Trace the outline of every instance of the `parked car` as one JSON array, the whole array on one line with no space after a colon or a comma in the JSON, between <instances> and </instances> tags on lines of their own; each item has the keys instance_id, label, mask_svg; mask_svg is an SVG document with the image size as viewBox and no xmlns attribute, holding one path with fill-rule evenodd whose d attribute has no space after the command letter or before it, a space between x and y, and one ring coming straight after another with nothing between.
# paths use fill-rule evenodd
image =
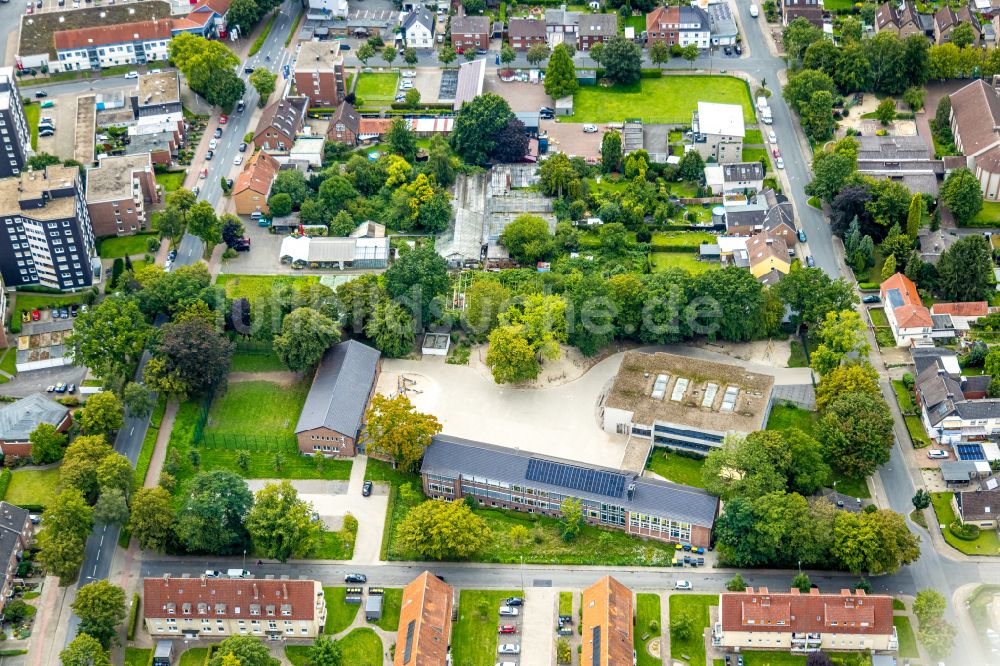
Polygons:
<instances>
[{"instance_id":1,"label":"parked car","mask_svg":"<svg viewBox=\"0 0 1000 666\"><path fill-rule=\"evenodd\" d=\"M223 129L221 127L217 127L214 133L214 137L217 139L221 137L223 133Z\"/></svg>"},{"instance_id":2,"label":"parked car","mask_svg":"<svg viewBox=\"0 0 1000 666\"><path fill-rule=\"evenodd\" d=\"M251 243L249 238L244 237L237 240L234 245L234 249L238 252L249 252L251 248Z\"/></svg>"},{"instance_id":3,"label":"parked car","mask_svg":"<svg viewBox=\"0 0 1000 666\"><path fill-rule=\"evenodd\" d=\"M736 55L741 55L742 53L742 49L740 45L736 44L733 48Z\"/></svg>"},{"instance_id":4,"label":"parked car","mask_svg":"<svg viewBox=\"0 0 1000 666\"><path fill-rule=\"evenodd\" d=\"M212 150L207 151L207 152L205 156L205 160L207 161L211 161L214 157L214 151Z\"/></svg>"},{"instance_id":5,"label":"parked car","mask_svg":"<svg viewBox=\"0 0 1000 666\"><path fill-rule=\"evenodd\" d=\"M37 136L44 137L53 136L56 130L49 128L44 129L40 129Z\"/></svg>"},{"instance_id":6,"label":"parked car","mask_svg":"<svg viewBox=\"0 0 1000 666\"><path fill-rule=\"evenodd\" d=\"M60 317L64 319L68 319L70 315L69 314L69 310L67 306L62 306L59 310Z\"/></svg>"},{"instance_id":7,"label":"parked car","mask_svg":"<svg viewBox=\"0 0 1000 666\"><path fill-rule=\"evenodd\" d=\"M78 315L79 309L79 305L77 304L72 304L70 307L70 313L72 317L76 317Z\"/></svg>"},{"instance_id":8,"label":"parked car","mask_svg":"<svg viewBox=\"0 0 1000 666\"><path fill-rule=\"evenodd\" d=\"M507 606L522 606L524 602L523 597L508 597L505 601Z\"/></svg>"},{"instance_id":9,"label":"parked car","mask_svg":"<svg viewBox=\"0 0 1000 666\"><path fill-rule=\"evenodd\" d=\"M241 142L238 148L239 152L246 152L247 148L247 143L245 142Z\"/></svg>"},{"instance_id":10,"label":"parked car","mask_svg":"<svg viewBox=\"0 0 1000 666\"><path fill-rule=\"evenodd\" d=\"M53 385L49 385L46 390L46 392L51 393L55 391L55 386Z\"/></svg>"},{"instance_id":11,"label":"parked car","mask_svg":"<svg viewBox=\"0 0 1000 666\"><path fill-rule=\"evenodd\" d=\"M31 314L27 311L22 309L21 314L21 322L24 323L29 323L31 320Z\"/></svg>"},{"instance_id":12,"label":"parked car","mask_svg":"<svg viewBox=\"0 0 1000 666\"><path fill-rule=\"evenodd\" d=\"M768 133L768 138L769 142L773 143L777 143L777 138L775 133L773 130L769 130Z\"/></svg>"},{"instance_id":13,"label":"parked car","mask_svg":"<svg viewBox=\"0 0 1000 666\"><path fill-rule=\"evenodd\" d=\"M234 184L234 180L231 178L227 178L226 182L227 188L231 189L232 188Z\"/></svg>"},{"instance_id":14,"label":"parked car","mask_svg":"<svg viewBox=\"0 0 1000 666\"><path fill-rule=\"evenodd\" d=\"M729 46L725 46L724 49L724 53L727 57L728 56L732 55L732 50Z\"/></svg>"},{"instance_id":15,"label":"parked car","mask_svg":"<svg viewBox=\"0 0 1000 666\"><path fill-rule=\"evenodd\" d=\"M137 71L129 71L124 77L124 78L129 79L137 79L139 75Z\"/></svg>"},{"instance_id":16,"label":"parked car","mask_svg":"<svg viewBox=\"0 0 1000 666\"><path fill-rule=\"evenodd\" d=\"M238 153L234 158L234 164L237 165L241 165L243 160L243 155L242 153Z\"/></svg>"},{"instance_id":17,"label":"parked car","mask_svg":"<svg viewBox=\"0 0 1000 666\"><path fill-rule=\"evenodd\" d=\"M67 385L66 384L62 382L58 382L55 387L55 392L58 393L65 393L67 389Z\"/></svg>"},{"instance_id":18,"label":"parked car","mask_svg":"<svg viewBox=\"0 0 1000 666\"><path fill-rule=\"evenodd\" d=\"M176 249L172 249L168 252L167 258L170 262L176 259L177 251Z\"/></svg>"},{"instance_id":19,"label":"parked car","mask_svg":"<svg viewBox=\"0 0 1000 666\"><path fill-rule=\"evenodd\" d=\"M207 578L218 578L222 575L220 571L216 570L206 570L203 575Z\"/></svg>"},{"instance_id":20,"label":"parked car","mask_svg":"<svg viewBox=\"0 0 1000 666\"><path fill-rule=\"evenodd\" d=\"M881 302L881 296L872 294L867 296L863 297L862 301L867 304L877 303Z\"/></svg>"},{"instance_id":21,"label":"parked car","mask_svg":"<svg viewBox=\"0 0 1000 666\"><path fill-rule=\"evenodd\" d=\"M340 50L343 51L347 51L351 50L351 46L348 44L341 42L340 46Z\"/></svg>"},{"instance_id":22,"label":"parked car","mask_svg":"<svg viewBox=\"0 0 1000 666\"><path fill-rule=\"evenodd\" d=\"M218 145L218 138L214 138L210 140L209 144L209 148L212 150L216 149Z\"/></svg>"},{"instance_id":23,"label":"parked car","mask_svg":"<svg viewBox=\"0 0 1000 666\"><path fill-rule=\"evenodd\" d=\"M373 487L372 481L366 481L363 485L362 494L365 498L371 495Z\"/></svg>"},{"instance_id":24,"label":"parked car","mask_svg":"<svg viewBox=\"0 0 1000 666\"><path fill-rule=\"evenodd\" d=\"M807 240L806 234L804 230L799 229L797 234L799 242L805 243Z\"/></svg>"},{"instance_id":25,"label":"parked car","mask_svg":"<svg viewBox=\"0 0 1000 666\"><path fill-rule=\"evenodd\" d=\"M499 634L514 634L518 631L516 625L507 624L499 626Z\"/></svg>"},{"instance_id":26,"label":"parked car","mask_svg":"<svg viewBox=\"0 0 1000 666\"><path fill-rule=\"evenodd\" d=\"M242 99L237 103L236 110L238 113L242 113L244 111L245 107L245 103Z\"/></svg>"},{"instance_id":27,"label":"parked car","mask_svg":"<svg viewBox=\"0 0 1000 666\"><path fill-rule=\"evenodd\" d=\"M586 133L595 133L599 130L598 129L595 125L589 124L583 126L583 132Z\"/></svg>"},{"instance_id":28,"label":"parked car","mask_svg":"<svg viewBox=\"0 0 1000 666\"><path fill-rule=\"evenodd\" d=\"M204 179L207 178L208 170L207 168L203 168L200 173L199 176L200 179Z\"/></svg>"},{"instance_id":29,"label":"parked car","mask_svg":"<svg viewBox=\"0 0 1000 666\"><path fill-rule=\"evenodd\" d=\"M513 608L505 605L506 606L500 606L499 611L499 616L507 616L514 617L518 616L519 612L517 608Z\"/></svg>"},{"instance_id":30,"label":"parked car","mask_svg":"<svg viewBox=\"0 0 1000 666\"><path fill-rule=\"evenodd\" d=\"M410 79L415 78L416 74L416 72L412 70L404 70L401 72L401 76L405 79Z\"/></svg>"},{"instance_id":31,"label":"parked car","mask_svg":"<svg viewBox=\"0 0 1000 666\"><path fill-rule=\"evenodd\" d=\"M365 574L357 573L349 573L345 575L345 582L350 583L367 583L367 577Z\"/></svg>"},{"instance_id":32,"label":"parked car","mask_svg":"<svg viewBox=\"0 0 1000 666\"><path fill-rule=\"evenodd\" d=\"M784 165L783 158L779 157L776 160L776 167L779 169L784 169Z\"/></svg>"},{"instance_id":33,"label":"parked car","mask_svg":"<svg viewBox=\"0 0 1000 666\"><path fill-rule=\"evenodd\" d=\"M225 125L228 121L228 116L221 113L219 121L220 125ZM222 132L221 128L216 130L216 136L221 136Z\"/></svg>"},{"instance_id":34,"label":"parked car","mask_svg":"<svg viewBox=\"0 0 1000 666\"><path fill-rule=\"evenodd\" d=\"M395 96L395 102L399 103L404 102L405 102L406 98L406 96L402 94Z\"/></svg>"},{"instance_id":35,"label":"parked car","mask_svg":"<svg viewBox=\"0 0 1000 666\"><path fill-rule=\"evenodd\" d=\"M244 68L244 72L247 74L252 74L255 70L256 69L253 67L248 66Z\"/></svg>"},{"instance_id":36,"label":"parked car","mask_svg":"<svg viewBox=\"0 0 1000 666\"><path fill-rule=\"evenodd\" d=\"M687 580L677 580L674 586L674 590L692 590L693 586L691 582Z\"/></svg>"},{"instance_id":37,"label":"parked car","mask_svg":"<svg viewBox=\"0 0 1000 666\"><path fill-rule=\"evenodd\" d=\"M40 310L36 309L32 311L31 316L32 321L39 321L40 319Z\"/></svg>"},{"instance_id":38,"label":"parked car","mask_svg":"<svg viewBox=\"0 0 1000 666\"><path fill-rule=\"evenodd\" d=\"M413 82L409 80L405 80L400 84L399 89L402 90L409 90L413 88Z\"/></svg>"},{"instance_id":39,"label":"parked car","mask_svg":"<svg viewBox=\"0 0 1000 666\"><path fill-rule=\"evenodd\" d=\"M196 185L192 190L192 193L196 196L198 196L200 192L200 186Z\"/></svg>"},{"instance_id":40,"label":"parked car","mask_svg":"<svg viewBox=\"0 0 1000 666\"><path fill-rule=\"evenodd\" d=\"M806 257L807 266L811 268L815 267L815 261L813 257L811 256Z\"/></svg>"},{"instance_id":41,"label":"parked car","mask_svg":"<svg viewBox=\"0 0 1000 666\"><path fill-rule=\"evenodd\" d=\"M282 69L284 78L289 78L290 72L290 68L288 64L284 64Z\"/></svg>"},{"instance_id":42,"label":"parked car","mask_svg":"<svg viewBox=\"0 0 1000 666\"><path fill-rule=\"evenodd\" d=\"M520 654L520 646L517 644L512 644L506 643L498 646L498 654L508 654L515 655Z\"/></svg>"},{"instance_id":43,"label":"parked car","mask_svg":"<svg viewBox=\"0 0 1000 666\"><path fill-rule=\"evenodd\" d=\"M949 454L943 450L932 449L928 451L927 456L931 459L945 459L949 458Z\"/></svg>"}]
</instances>

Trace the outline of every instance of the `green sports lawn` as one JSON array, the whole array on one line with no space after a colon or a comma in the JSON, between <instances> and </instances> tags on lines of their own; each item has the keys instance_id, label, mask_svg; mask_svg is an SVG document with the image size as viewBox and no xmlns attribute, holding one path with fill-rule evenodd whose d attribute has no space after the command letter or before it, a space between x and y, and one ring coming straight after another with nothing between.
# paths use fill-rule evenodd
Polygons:
<instances>
[{"instance_id":1,"label":"green sports lawn","mask_svg":"<svg viewBox=\"0 0 1000 666\"><path fill-rule=\"evenodd\" d=\"M738 104L742 105L746 124L756 122L747 84L740 79L726 76L677 76L671 75L656 79L642 79L639 83L627 86L582 86L574 98L574 115L566 118L566 122L587 123L620 122L627 118L638 118L650 123L689 124L699 101Z\"/></svg>"},{"instance_id":2,"label":"green sports lawn","mask_svg":"<svg viewBox=\"0 0 1000 666\"><path fill-rule=\"evenodd\" d=\"M396 95L396 90L399 76L395 73L361 73L355 88L355 94L359 104L370 105L374 102L392 102Z\"/></svg>"},{"instance_id":3,"label":"green sports lawn","mask_svg":"<svg viewBox=\"0 0 1000 666\"><path fill-rule=\"evenodd\" d=\"M147 666L152 655L153 650L149 648L145 649L141 648L126 647L125 652L125 658L124 662L125 666Z\"/></svg>"}]
</instances>

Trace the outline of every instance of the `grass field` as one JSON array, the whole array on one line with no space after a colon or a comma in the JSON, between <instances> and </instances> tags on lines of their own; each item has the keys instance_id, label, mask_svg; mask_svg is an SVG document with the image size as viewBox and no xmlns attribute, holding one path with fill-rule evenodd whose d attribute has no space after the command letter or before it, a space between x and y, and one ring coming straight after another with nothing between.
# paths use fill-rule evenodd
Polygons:
<instances>
[{"instance_id":1,"label":"grass field","mask_svg":"<svg viewBox=\"0 0 1000 666\"><path fill-rule=\"evenodd\" d=\"M41 109L39 103L32 103L23 105L25 116L30 132L30 142L33 150L37 150L38 136L38 126L41 114Z\"/></svg>"},{"instance_id":2,"label":"grass field","mask_svg":"<svg viewBox=\"0 0 1000 666\"><path fill-rule=\"evenodd\" d=\"M988 529L982 530L976 540L968 541L959 538L952 534L947 526L958 519L950 503L954 493L942 492L939 493L931 493L933 505L938 522L942 527L942 532L946 540L951 546L968 555L995 555L1000 554L1000 542L995 531Z\"/></svg>"},{"instance_id":3,"label":"grass field","mask_svg":"<svg viewBox=\"0 0 1000 666\"><path fill-rule=\"evenodd\" d=\"M908 616L893 616L893 623L896 628L899 642L899 656L906 658L920 658L915 635Z\"/></svg>"},{"instance_id":4,"label":"grass field","mask_svg":"<svg viewBox=\"0 0 1000 666\"><path fill-rule=\"evenodd\" d=\"M208 655L209 648L192 648L181 653L179 660L179 666L203 666L204 663Z\"/></svg>"},{"instance_id":5,"label":"grass field","mask_svg":"<svg viewBox=\"0 0 1000 666\"><path fill-rule=\"evenodd\" d=\"M682 614L688 614L692 619L694 623L692 634L687 640L681 640L671 636L670 643L670 656L674 659L684 659L690 664L704 664L706 660L705 643L703 635L705 629L709 624L709 607L719 603L719 595L698 595L674 594L669 597L669 613L671 618L675 618Z\"/></svg>"},{"instance_id":6,"label":"grass field","mask_svg":"<svg viewBox=\"0 0 1000 666\"><path fill-rule=\"evenodd\" d=\"M399 75L395 73L361 73L355 88L355 94L359 105L369 106L378 105L383 102L392 103L395 97Z\"/></svg>"},{"instance_id":7,"label":"grass field","mask_svg":"<svg viewBox=\"0 0 1000 666\"><path fill-rule=\"evenodd\" d=\"M641 34L646 28L646 21L644 16L627 16L621 22L623 27L633 27L637 35Z\"/></svg>"},{"instance_id":8,"label":"grass field","mask_svg":"<svg viewBox=\"0 0 1000 666\"><path fill-rule=\"evenodd\" d=\"M295 287L319 282L319 278L315 276L263 276L222 274L217 277L215 284L224 288L227 296L232 299L246 298L252 303L259 297L263 295L271 295L275 289L287 285Z\"/></svg>"},{"instance_id":9,"label":"grass field","mask_svg":"<svg viewBox=\"0 0 1000 666\"><path fill-rule=\"evenodd\" d=\"M1000 226L1000 202L992 202L984 201L982 210L971 220L967 224L959 226L978 227L996 227Z\"/></svg>"},{"instance_id":10,"label":"grass field","mask_svg":"<svg viewBox=\"0 0 1000 666\"><path fill-rule=\"evenodd\" d=\"M790 343L790 354L787 362L788 368L793 368L808 367L809 364L805 349L800 339L793 339Z\"/></svg>"},{"instance_id":11,"label":"grass field","mask_svg":"<svg viewBox=\"0 0 1000 666\"><path fill-rule=\"evenodd\" d=\"M126 647L124 661L125 666L147 666L153 649L146 649L130 647Z\"/></svg>"},{"instance_id":12,"label":"grass field","mask_svg":"<svg viewBox=\"0 0 1000 666\"><path fill-rule=\"evenodd\" d=\"M574 115L566 118L566 122L587 123L619 122L624 118L639 118L648 123L689 124L699 101L738 104L742 105L746 124L756 122L746 83L740 79L724 76L665 76L658 79L642 79L639 83L627 86L602 87L598 86L583 86L574 97ZM364 96L358 91L359 98Z\"/></svg>"},{"instance_id":13,"label":"grass field","mask_svg":"<svg viewBox=\"0 0 1000 666\"><path fill-rule=\"evenodd\" d=\"M721 267L717 261L700 261L696 252L652 252L650 255L654 271L664 271L673 268L681 268L692 274L697 274L711 270L717 269Z\"/></svg>"},{"instance_id":14,"label":"grass field","mask_svg":"<svg viewBox=\"0 0 1000 666\"><path fill-rule=\"evenodd\" d=\"M833 471L827 483L827 487L833 487L836 482L835 490L839 492L856 498L865 499L870 499L870 492L867 485L866 479L855 479L842 476Z\"/></svg>"},{"instance_id":15,"label":"grass field","mask_svg":"<svg viewBox=\"0 0 1000 666\"><path fill-rule=\"evenodd\" d=\"M634 648L637 654L637 666L658 666L663 663L661 659L655 658L648 653L646 646L649 641L660 636L660 630L654 631L651 628L653 621L659 629L661 615L660 594L641 593L636 595L636 620L634 630ZM643 636L647 637L643 641Z\"/></svg>"},{"instance_id":16,"label":"grass field","mask_svg":"<svg viewBox=\"0 0 1000 666\"><path fill-rule=\"evenodd\" d=\"M766 172L774 172L768 152L765 148L743 148L742 153L742 161L747 162L760 162L762 159L766 165Z\"/></svg>"},{"instance_id":17,"label":"grass field","mask_svg":"<svg viewBox=\"0 0 1000 666\"><path fill-rule=\"evenodd\" d=\"M306 559L344 560L348 560L352 557L356 540L357 530L356 525L353 530L343 529L336 531L324 531L316 545L307 555Z\"/></svg>"},{"instance_id":18,"label":"grass field","mask_svg":"<svg viewBox=\"0 0 1000 666\"><path fill-rule=\"evenodd\" d=\"M327 608L327 618L324 627L324 633L330 635L338 633L346 629L354 620L360 608L360 604L348 604L344 601L346 587L324 587L323 590Z\"/></svg>"},{"instance_id":19,"label":"grass field","mask_svg":"<svg viewBox=\"0 0 1000 666\"><path fill-rule=\"evenodd\" d=\"M914 411L914 407L910 393L901 380L893 380L892 385L901 411L906 412L910 412Z\"/></svg>"},{"instance_id":20,"label":"grass field","mask_svg":"<svg viewBox=\"0 0 1000 666\"><path fill-rule=\"evenodd\" d=\"M174 171L176 172L159 173L155 176L157 183L163 187L164 192L168 193L181 188L185 179L186 174L182 171Z\"/></svg>"},{"instance_id":21,"label":"grass field","mask_svg":"<svg viewBox=\"0 0 1000 666\"><path fill-rule=\"evenodd\" d=\"M51 469L41 470L17 470L12 473L11 481L4 499L9 503L20 506L25 505L43 505L55 498L58 493L60 469L56 467Z\"/></svg>"},{"instance_id":22,"label":"grass field","mask_svg":"<svg viewBox=\"0 0 1000 666\"><path fill-rule=\"evenodd\" d=\"M238 348L234 351L231 361L230 372L247 372L252 373L278 371L288 370L287 368L280 360L274 352L259 353L250 351L242 351Z\"/></svg>"},{"instance_id":23,"label":"grass field","mask_svg":"<svg viewBox=\"0 0 1000 666\"><path fill-rule=\"evenodd\" d=\"M929 445L928 437L920 417L913 415L906 415L904 420L914 448L920 449Z\"/></svg>"},{"instance_id":24,"label":"grass field","mask_svg":"<svg viewBox=\"0 0 1000 666\"><path fill-rule=\"evenodd\" d=\"M704 463L704 459L696 459L669 452L663 449L657 448L653 453L648 468L663 477L676 483L696 487L703 487L702 470Z\"/></svg>"},{"instance_id":25,"label":"grass field","mask_svg":"<svg viewBox=\"0 0 1000 666\"><path fill-rule=\"evenodd\" d=\"M148 253L147 243L149 238L154 237L152 234L137 234L131 236L111 237L107 237L100 240L98 250L100 257L105 258L116 258L128 256L143 255Z\"/></svg>"},{"instance_id":26,"label":"grass field","mask_svg":"<svg viewBox=\"0 0 1000 666\"><path fill-rule=\"evenodd\" d=\"M394 632L398 630L401 606L402 592L402 588L384 588L382 618L374 623L385 631Z\"/></svg>"},{"instance_id":27,"label":"grass field","mask_svg":"<svg viewBox=\"0 0 1000 666\"><path fill-rule=\"evenodd\" d=\"M889 325L884 309L880 308L873 308L868 310L869 315L873 326L880 327L888 327Z\"/></svg>"},{"instance_id":28,"label":"grass field","mask_svg":"<svg viewBox=\"0 0 1000 666\"><path fill-rule=\"evenodd\" d=\"M286 645L284 649L286 659L294 666L306 666L309 660L309 653L313 646L305 645Z\"/></svg>"},{"instance_id":29,"label":"grass field","mask_svg":"<svg viewBox=\"0 0 1000 666\"><path fill-rule=\"evenodd\" d=\"M745 129L744 145L763 145L764 141L762 131L758 129Z\"/></svg>"},{"instance_id":30,"label":"grass field","mask_svg":"<svg viewBox=\"0 0 1000 666\"><path fill-rule=\"evenodd\" d=\"M458 620L452 626L452 651L454 663L466 666L492 666L497 660L497 627L499 620L498 608L508 596L523 596L523 592L515 590L502 591L462 590L460 595Z\"/></svg>"},{"instance_id":31,"label":"grass field","mask_svg":"<svg viewBox=\"0 0 1000 666\"><path fill-rule=\"evenodd\" d=\"M713 244L717 242L717 238L715 234L706 232L688 231L682 231L678 232L655 232L652 236L652 245L666 247L681 247L688 248L697 253L701 244Z\"/></svg>"},{"instance_id":32,"label":"grass field","mask_svg":"<svg viewBox=\"0 0 1000 666\"><path fill-rule=\"evenodd\" d=\"M0 369L12 376L16 376L16 347L9 347L0 354ZM0 375L0 385L10 380L4 375Z\"/></svg>"},{"instance_id":33,"label":"grass field","mask_svg":"<svg viewBox=\"0 0 1000 666\"><path fill-rule=\"evenodd\" d=\"M339 641L342 651L342 657L343 663L353 666L381 666L383 662L383 654L381 638L371 629L365 628L359 628L353 630Z\"/></svg>"},{"instance_id":34,"label":"grass field","mask_svg":"<svg viewBox=\"0 0 1000 666\"><path fill-rule=\"evenodd\" d=\"M797 428L805 432L810 432L820 417L818 413L787 404L775 404L768 418L766 429L773 430L783 430Z\"/></svg>"},{"instance_id":35,"label":"grass field","mask_svg":"<svg viewBox=\"0 0 1000 666\"><path fill-rule=\"evenodd\" d=\"M248 433L264 435L292 434L310 386L307 382L301 382L291 387L285 387L268 381L249 381L230 383L224 394L215 398L209 412L206 432L219 433Z\"/></svg>"}]
</instances>

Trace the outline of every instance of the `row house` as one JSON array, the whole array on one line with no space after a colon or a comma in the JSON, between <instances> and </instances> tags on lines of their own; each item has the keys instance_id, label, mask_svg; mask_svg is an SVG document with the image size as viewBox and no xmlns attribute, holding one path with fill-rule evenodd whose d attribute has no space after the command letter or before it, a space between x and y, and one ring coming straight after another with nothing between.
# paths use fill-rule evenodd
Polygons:
<instances>
[{"instance_id":1,"label":"row house","mask_svg":"<svg viewBox=\"0 0 1000 666\"><path fill-rule=\"evenodd\" d=\"M253 142L257 149L266 150L271 153L286 153L291 149L296 137L304 127L309 98L304 96L282 98L270 104L264 109L254 132Z\"/></svg>"},{"instance_id":2,"label":"row house","mask_svg":"<svg viewBox=\"0 0 1000 666\"><path fill-rule=\"evenodd\" d=\"M34 536L34 525L28 510L0 500L0 561L4 562L3 569L3 581L0 587L0 615L8 602L13 598L15 581L19 579L18 570L24 554L31 544Z\"/></svg>"},{"instance_id":3,"label":"row house","mask_svg":"<svg viewBox=\"0 0 1000 666\"><path fill-rule=\"evenodd\" d=\"M588 51L595 43L605 42L617 34L618 18L616 14L581 14L579 24L577 48L582 51Z\"/></svg>"},{"instance_id":4,"label":"row house","mask_svg":"<svg viewBox=\"0 0 1000 666\"><path fill-rule=\"evenodd\" d=\"M902 38L912 35L924 35L924 30L919 15L913 2L907 1L900 6L894 2L885 2L877 10L875 16L875 32L890 32Z\"/></svg>"},{"instance_id":5,"label":"row house","mask_svg":"<svg viewBox=\"0 0 1000 666\"><path fill-rule=\"evenodd\" d=\"M232 190L232 197L237 215L248 215L255 213L270 214L267 201L269 197L272 185L280 167L279 163L264 150L258 150L247 161L235 180Z\"/></svg>"},{"instance_id":6,"label":"row house","mask_svg":"<svg viewBox=\"0 0 1000 666\"><path fill-rule=\"evenodd\" d=\"M31 457L30 435L40 424L47 424L55 427L57 431L66 433L72 424L72 418L69 408L52 400L42 393L35 393L14 402L0 407L0 452L9 460Z\"/></svg>"},{"instance_id":7,"label":"row house","mask_svg":"<svg viewBox=\"0 0 1000 666\"><path fill-rule=\"evenodd\" d=\"M70 30L56 31L53 36L58 64L58 71L90 70L123 65L142 65L152 62L166 61L169 57L168 47L173 34L173 20L163 19Z\"/></svg>"},{"instance_id":8,"label":"row house","mask_svg":"<svg viewBox=\"0 0 1000 666\"><path fill-rule=\"evenodd\" d=\"M974 38L972 44L977 45L981 42L983 30L979 20L966 4L956 11L949 6L943 7L934 14L933 21L933 31L935 43L939 45L951 41L951 35L954 29L964 22L972 28Z\"/></svg>"}]
</instances>

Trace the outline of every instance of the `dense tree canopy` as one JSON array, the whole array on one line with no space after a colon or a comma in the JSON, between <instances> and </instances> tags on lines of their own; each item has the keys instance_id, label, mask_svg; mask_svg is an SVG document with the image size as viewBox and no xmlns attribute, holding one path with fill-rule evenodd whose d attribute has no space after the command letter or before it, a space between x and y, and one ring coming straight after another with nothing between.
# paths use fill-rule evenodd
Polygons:
<instances>
[{"instance_id":1,"label":"dense tree canopy","mask_svg":"<svg viewBox=\"0 0 1000 666\"><path fill-rule=\"evenodd\" d=\"M217 470L199 473L187 483L184 503L178 514L176 532L181 544L190 552L218 555L236 554L249 545L249 537L243 523L253 504L253 497L243 479L232 472Z\"/></svg>"}]
</instances>

